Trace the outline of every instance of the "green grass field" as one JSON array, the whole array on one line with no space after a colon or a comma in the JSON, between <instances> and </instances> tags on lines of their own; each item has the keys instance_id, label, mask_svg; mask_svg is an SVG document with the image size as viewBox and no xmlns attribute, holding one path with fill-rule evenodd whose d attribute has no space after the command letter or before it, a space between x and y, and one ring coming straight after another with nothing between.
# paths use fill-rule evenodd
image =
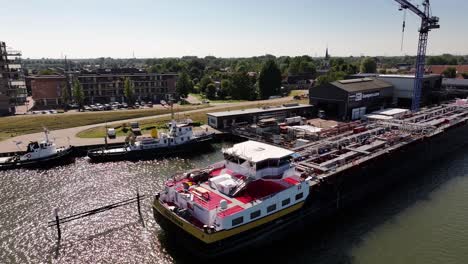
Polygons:
<instances>
[{"instance_id":1,"label":"green grass field","mask_svg":"<svg viewBox=\"0 0 468 264\"><path fill-rule=\"evenodd\" d=\"M210 101L210 103L231 103L244 102L247 100L232 100L228 99L224 100L215 100L207 99L204 95L200 94L196 94L192 93L190 95L196 98L201 101L206 99Z\"/></svg>"},{"instance_id":2,"label":"green grass field","mask_svg":"<svg viewBox=\"0 0 468 264\"><path fill-rule=\"evenodd\" d=\"M4 117L0 118L0 140L4 140L8 138L20 135L39 132L43 131L43 127L53 130L96 124L127 119L151 116L170 113L170 109L138 109L134 110L111 111L99 112L67 113L62 114L44 115L31 115ZM204 108L208 108L210 106L202 105L196 106L186 105L174 107L174 112L180 112Z\"/></svg>"}]
</instances>

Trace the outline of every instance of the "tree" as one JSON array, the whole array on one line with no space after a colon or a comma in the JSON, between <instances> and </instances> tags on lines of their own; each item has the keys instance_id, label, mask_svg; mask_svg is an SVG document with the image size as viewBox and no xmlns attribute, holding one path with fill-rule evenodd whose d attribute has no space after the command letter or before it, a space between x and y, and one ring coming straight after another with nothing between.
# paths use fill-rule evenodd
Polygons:
<instances>
[{"instance_id":1,"label":"tree","mask_svg":"<svg viewBox=\"0 0 468 264\"><path fill-rule=\"evenodd\" d=\"M50 69L42 69L44 70L40 70L39 73L41 75L51 75L56 74L56 72Z\"/></svg>"},{"instance_id":2,"label":"tree","mask_svg":"<svg viewBox=\"0 0 468 264\"><path fill-rule=\"evenodd\" d=\"M129 77L126 77L124 81L124 95L128 104L133 105L134 101L134 85L132 81L131 81Z\"/></svg>"},{"instance_id":3,"label":"tree","mask_svg":"<svg viewBox=\"0 0 468 264\"><path fill-rule=\"evenodd\" d=\"M373 58L367 57L362 60L360 69L361 73L376 73L377 69L377 65L375 59Z\"/></svg>"},{"instance_id":4,"label":"tree","mask_svg":"<svg viewBox=\"0 0 468 264\"><path fill-rule=\"evenodd\" d=\"M207 86L211 83L212 83L212 79L209 76L205 75L200 81L199 86L200 90L202 93L206 93Z\"/></svg>"},{"instance_id":5,"label":"tree","mask_svg":"<svg viewBox=\"0 0 468 264\"><path fill-rule=\"evenodd\" d=\"M379 72L381 74L386 74L387 73L386 69L380 69Z\"/></svg>"},{"instance_id":6,"label":"tree","mask_svg":"<svg viewBox=\"0 0 468 264\"><path fill-rule=\"evenodd\" d=\"M221 82L220 88L218 92L218 97L221 99L225 99L227 95L228 96L231 95L231 84L229 80L227 79L223 79Z\"/></svg>"},{"instance_id":7,"label":"tree","mask_svg":"<svg viewBox=\"0 0 468 264\"><path fill-rule=\"evenodd\" d=\"M231 80L232 94L231 94L233 99L240 99L247 100L251 99L252 95L252 90L254 89L249 78L247 74L243 72L237 72L233 74L232 73Z\"/></svg>"},{"instance_id":8,"label":"tree","mask_svg":"<svg viewBox=\"0 0 468 264\"><path fill-rule=\"evenodd\" d=\"M344 79L346 77L346 73L344 72L339 72L329 71L326 75L318 76L316 84L317 86L329 83L335 81Z\"/></svg>"},{"instance_id":9,"label":"tree","mask_svg":"<svg viewBox=\"0 0 468 264\"><path fill-rule=\"evenodd\" d=\"M259 76L258 83L260 96L263 100L273 95L279 95L281 91L280 92L281 86L281 72L278 67L274 60L267 60L263 66Z\"/></svg>"},{"instance_id":10,"label":"tree","mask_svg":"<svg viewBox=\"0 0 468 264\"><path fill-rule=\"evenodd\" d=\"M302 73L315 74L316 72L316 68L314 63L312 62L306 61L304 60L300 62L299 68L299 72Z\"/></svg>"},{"instance_id":11,"label":"tree","mask_svg":"<svg viewBox=\"0 0 468 264\"><path fill-rule=\"evenodd\" d=\"M193 90L193 84L189 78L189 76L186 72L182 72L179 77L176 84L176 91L180 97L185 98L187 97L189 92Z\"/></svg>"},{"instance_id":12,"label":"tree","mask_svg":"<svg viewBox=\"0 0 468 264\"><path fill-rule=\"evenodd\" d=\"M207 85L206 92L206 97L209 99L215 99L216 95L216 87L214 83L211 83Z\"/></svg>"},{"instance_id":13,"label":"tree","mask_svg":"<svg viewBox=\"0 0 468 264\"><path fill-rule=\"evenodd\" d=\"M79 105L79 110L81 110L83 104L84 98L84 94L82 86L79 80L75 79L73 82L73 88L72 93L74 101Z\"/></svg>"},{"instance_id":14,"label":"tree","mask_svg":"<svg viewBox=\"0 0 468 264\"><path fill-rule=\"evenodd\" d=\"M62 86L61 93L62 104L65 106L66 109L70 101L70 95L68 87L65 85Z\"/></svg>"},{"instance_id":15,"label":"tree","mask_svg":"<svg viewBox=\"0 0 468 264\"><path fill-rule=\"evenodd\" d=\"M288 71L289 76L290 75L296 75L300 73L300 67L301 61L299 57L295 57L290 61Z\"/></svg>"},{"instance_id":16,"label":"tree","mask_svg":"<svg viewBox=\"0 0 468 264\"><path fill-rule=\"evenodd\" d=\"M443 73L444 77L449 78L456 78L457 74L457 71L455 67L449 67L447 68L443 71Z\"/></svg>"}]
</instances>

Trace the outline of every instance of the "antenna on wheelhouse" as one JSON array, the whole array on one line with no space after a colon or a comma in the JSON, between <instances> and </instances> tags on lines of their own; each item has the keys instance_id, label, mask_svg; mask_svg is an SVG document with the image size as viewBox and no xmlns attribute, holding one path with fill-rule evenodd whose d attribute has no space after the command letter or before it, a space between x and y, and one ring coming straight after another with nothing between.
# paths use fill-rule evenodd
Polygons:
<instances>
[{"instance_id":1,"label":"antenna on wheelhouse","mask_svg":"<svg viewBox=\"0 0 468 264\"><path fill-rule=\"evenodd\" d=\"M49 140L49 137L48 136L49 132L47 128L43 126L43 128L45 136L45 140L48 144Z\"/></svg>"},{"instance_id":2,"label":"antenna on wheelhouse","mask_svg":"<svg viewBox=\"0 0 468 264\"><path fill-rule=\"evenodd\" d=\"M174 101L172 97L172 95L170 95L169 102L170 102L171 110L171 119L174 120L174 116L173 105L173 101Z\"/></svg>"}]
</instances>

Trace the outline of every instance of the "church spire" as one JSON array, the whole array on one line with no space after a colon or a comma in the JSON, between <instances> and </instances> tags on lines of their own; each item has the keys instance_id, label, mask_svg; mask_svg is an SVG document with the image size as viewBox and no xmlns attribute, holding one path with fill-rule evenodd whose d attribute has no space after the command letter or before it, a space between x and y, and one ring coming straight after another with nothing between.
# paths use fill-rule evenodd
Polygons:
<instances>
[{"instance_id":1,"label":"church spire","mask_svg":"<svg viewBox=\"0 0 468 264\"><path fill-rule=\"evenodd\" d=\"M326 51L325 58L327 61L330 57L328 51L328 46L327 44Z\"/></svg>"}]
</instances>

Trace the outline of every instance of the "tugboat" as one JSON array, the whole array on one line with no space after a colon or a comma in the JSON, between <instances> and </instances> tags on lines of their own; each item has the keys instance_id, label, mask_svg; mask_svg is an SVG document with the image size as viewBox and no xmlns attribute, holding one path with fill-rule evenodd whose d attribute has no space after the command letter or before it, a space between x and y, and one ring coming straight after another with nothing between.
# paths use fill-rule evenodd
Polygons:
<instances>
[{"instance_id":1,"label":"tugboat","mask_svg":"<svg viewBox=\"0 0 468 264\"><path fill-rule=\"evenodd\" d=\"M44 128L45 140L41 141L32 141L28 144L26 152L20 153L14 156L8 157L0 157L0 170L4 170L22 168L36 168L47 167L62 164L73 160L73 156L72 158L73 146L63 147L57 147L55 143L48 138L49 131Z\"/></svg>"},{"instance_id":2,"label":"tugboat","mask_svg":"<svg viewBox=\"0 0 468 264\"><path fill-rule=\"evenodd\" d=\"M140 136L136 137L133 135L128 136L125 145L119 147L94 149L88 151L88 156L92 162L97 162L128 160L138 160L151 158L189 151L193 150L201 145L209 144L213 137L213 133L205 131L195 134L193 131L192 121L188 120L179 123L173 120L168 125L169 129L169 133L159 132L154 129L151 137L145 136Z\"/></svg>"}]
</instances>

